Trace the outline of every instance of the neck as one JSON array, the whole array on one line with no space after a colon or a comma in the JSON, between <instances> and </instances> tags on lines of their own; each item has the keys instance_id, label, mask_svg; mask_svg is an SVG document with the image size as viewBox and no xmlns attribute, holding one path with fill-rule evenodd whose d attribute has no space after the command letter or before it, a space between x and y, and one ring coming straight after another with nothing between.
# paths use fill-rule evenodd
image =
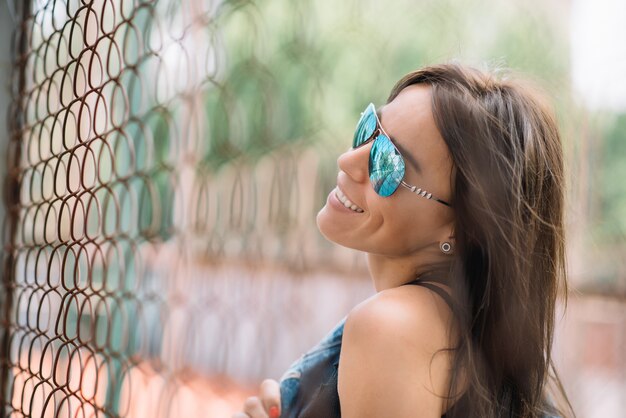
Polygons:
<instances>
[{"instance_id":1,"label":"neck","mask_svg":"<svg viewBox=\"0 0 626 418\"><path fill-rule=\"evenodd\" d=\"M448 256L440 256L439 254L428 252L423 252L404 257L393 257L385 255L369 253L367 254L368 266L376 292L400 286L412 281L421 276L427 275L431 273L445 271L449 269L449 263Z\"/></svg>"}]
</instances>

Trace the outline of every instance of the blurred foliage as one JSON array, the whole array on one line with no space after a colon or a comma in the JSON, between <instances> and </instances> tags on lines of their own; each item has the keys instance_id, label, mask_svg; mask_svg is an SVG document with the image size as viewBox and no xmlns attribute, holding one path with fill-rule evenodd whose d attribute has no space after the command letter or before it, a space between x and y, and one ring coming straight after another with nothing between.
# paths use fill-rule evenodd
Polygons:
<instances>
[{"instance_id":1,"label":"blurred foliage","mask_svg":"<svg viewBox=\"0 0 626 418\"><path fill-rule=\"evenodd\" d=\"M460 6L453 1L425 0L418 2L401 0L390 3L370 1L332 2L328 0L291 2L284 0L267 0L256 3L231 2L224 5L219 22L228 59L224 82L232 90L221 104L209 98L207 106L215 111L216 120L222 116L220 107L235 100L238 110L244 110L237 121L250 124L240 133L248 138L230 138L242 149L264 147L286 141L309 139L320 133L341 133L345 139L337 149L347 145L357 115L371 99L380 104L384 102L392 86L402 75L423 65L456 58L509 66L532 74L553 84L562 84L567 78L567 35L547 12L542 13L535 1L516 5L484 0L471 0ZM333 147L337 142L333 135L322 135L322 140ZM215 138L219 143L225 139L222 132Z\"/></svg>"},{"instance_id":2,"label":"blurred foliage","mask_svg":"<svg viewBox=\"0 0 626 418\"><path fill-rule=\"evenodd\" d=\"M613 115L600 129L601 135L601 148L596 159L596 174L595 179L599 185L599 190L595 194L599 199L599 212L597 216L597 233L599 238L608 243L624 246L624 237L626 237L626 181L626 164L624 160L626 156L626 114Z\"/></svg>"}]
</instances>

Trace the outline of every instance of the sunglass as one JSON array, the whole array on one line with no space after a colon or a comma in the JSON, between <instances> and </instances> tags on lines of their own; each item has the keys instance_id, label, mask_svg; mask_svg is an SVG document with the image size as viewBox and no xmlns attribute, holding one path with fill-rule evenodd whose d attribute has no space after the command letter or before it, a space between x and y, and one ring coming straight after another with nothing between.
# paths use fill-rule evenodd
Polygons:
<instances>
[{"instance_id":1,"label":"sunglass","mask_svg":"<svg viewBox=\"0 0 626 418\"><path fill-rule=\"evenodd\" d=\"M376 113L375 107L371 102L362 114L357 124L352 147L355 149L373 140L369 158L369 177L374 190L381 196L386 197L391 195L402 185L414 193L428 199L432 199L447 206L452 207L449 203L435 197L427 191L407 183L403 180L405 175L405 164L404 159L388 135L384 130Z\"/></svg>"}]
</instances>

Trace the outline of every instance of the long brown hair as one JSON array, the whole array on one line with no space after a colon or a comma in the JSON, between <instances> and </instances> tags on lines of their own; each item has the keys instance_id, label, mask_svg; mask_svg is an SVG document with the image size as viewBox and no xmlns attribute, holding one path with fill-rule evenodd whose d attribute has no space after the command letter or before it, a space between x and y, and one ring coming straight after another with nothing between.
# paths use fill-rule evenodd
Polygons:
<instances>
[{"instance_id":1,"label":"long brown hair","mask_svg":"<svg viewBox=\"0 0 626 418\"><path fill-rule=\"evenodd\" d=\"M453 161L451 181L454 216L455 255L449 272L455 299L462 302L454 308L462 330L459 345L455 347L449 397L463 369L467 384L465 395L448 410L446 417L536 417L545 413L574 414L557 374L551 357L556 299L561 288L565 302L567 289L564 244L564 168L560 136L555 116L545 97L535 85L519 77L511 79L454 62L428 67L409 73L395 84L387 101L394 99L402 89L412 84L423 83L432 86L432 109L436 124L447 145Z\"/></svg>"}]
</instances>

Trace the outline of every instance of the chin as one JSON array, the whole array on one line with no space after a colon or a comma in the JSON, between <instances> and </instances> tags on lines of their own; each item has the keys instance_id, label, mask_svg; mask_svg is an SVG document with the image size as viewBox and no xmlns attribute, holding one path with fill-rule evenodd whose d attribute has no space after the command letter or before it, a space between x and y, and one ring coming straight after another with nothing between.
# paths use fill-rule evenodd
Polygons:
<instances>
[{"instance_id":1,"label":"chin","mask_svg":"<svg viewBox=\"0 0 626 418\"><path fill-rule=\"evenodd\" d=\"M332 227L332 221L328 219L330 217L327 211L326 205L317 213L316 219L316 224L318 229L323 236L328 240L332 242L335 242L333 238Z\"/></svg>"},{"instance_id":2,"label":"chin","mask_svg":"<svg viewBox=\"0 0 626 418\"><path fill-rule=\"evenodd\" d=\"M350 241L347 236L348 232L343 224L340 223L329 214L327 208L323 207L318 213L316 217L316 223L319 231L327 240L350 249L361 250L360 248L356 248Z\"/></svg>"}]
</instances>

